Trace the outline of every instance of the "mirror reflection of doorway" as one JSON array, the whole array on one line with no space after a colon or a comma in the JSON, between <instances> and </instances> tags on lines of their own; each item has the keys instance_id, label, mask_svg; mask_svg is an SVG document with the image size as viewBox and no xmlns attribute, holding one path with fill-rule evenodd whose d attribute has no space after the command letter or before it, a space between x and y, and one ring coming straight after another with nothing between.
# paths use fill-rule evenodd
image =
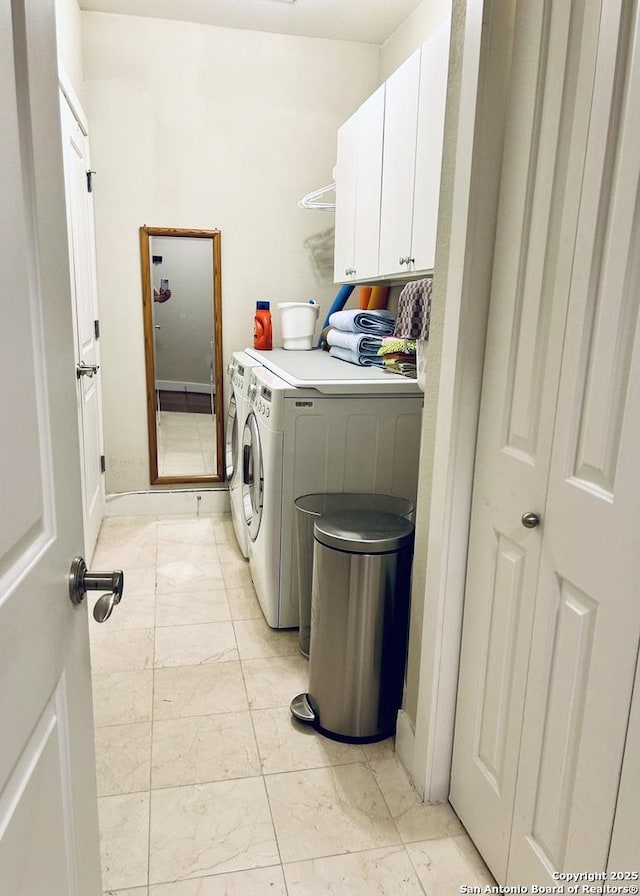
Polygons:
<instances>
[{"instance_id":1,"label":"mirror reflection of doorway","mask_svg":"<svg viewBox=\"0 0 640 896\"><path fill-rule=\"evenodd\" d=\"M220 279L220 231L196 231L144 227L140 230L143 286L151 483L219 481L224 478L222 398Z\"/></svg>"},{"instance_id":2,"label":"mirror reflection of doorway","mask_svg":"<svg viewBox=\"0 0 640 896\"><path fill-rule=\"evenodd\" d=\"M151 236L153 305L158 476L195 475L213 475L216 471L216 434L214 422L215 395L213 345L213 304L213 275L210 246L200 238L167 236Z\"/></svg>"}]
</instances>

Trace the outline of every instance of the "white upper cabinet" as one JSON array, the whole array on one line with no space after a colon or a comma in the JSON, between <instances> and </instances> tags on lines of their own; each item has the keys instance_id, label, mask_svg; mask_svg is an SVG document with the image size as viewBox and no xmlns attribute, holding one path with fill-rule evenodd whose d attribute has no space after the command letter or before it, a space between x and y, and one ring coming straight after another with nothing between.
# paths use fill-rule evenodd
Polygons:
<instances>
[{"instance_id":1,"label":"white upper cabinet","mask_svg":"<svg viewBox=\"0 0 640 896\"><path fill-rule=\"evenodd\" d=\"M410 56L338 131L338 143L335 254L335 282L362 281L399 277L432 270L434 265L446 98L450 27L448 21Z\"/></svg>"},{"instance_id":2,"label":"white upper cabinet","mask_svg":"<svg viewBox=\"0 0 640 896\"><path fill-rule=\"evenodd\" d=\"M385 85L382 85L338 131L336 178L336 208L334 277L337 282L375 278L378 271L378 255L379 239Z\"/></svg>"},{"instance_id":3,"label":"white upper cabinet","mask_svg":"<svg viewBox=\"0 0 640 896\"><path fill-rule=\"evenodd\" d=\"M422 47L421 60L415 172L413 200L411 255L414 269L419 271L432 270L434 266L443 145L450 32L450 25L448 21L436 31Z\"/></svg>"},{"instance_id":4,"label":"white upper cabinet","mask_svg":"<svg viewBox=\"0 0 640 896\"><path fill-rule=\"evenodd\" d=\"M411 255L412 219L415 170L421 52L419 48L391 75L387 82L385 113L379 269L380 276L407 271Z\"/></svg>"}]
</instances>

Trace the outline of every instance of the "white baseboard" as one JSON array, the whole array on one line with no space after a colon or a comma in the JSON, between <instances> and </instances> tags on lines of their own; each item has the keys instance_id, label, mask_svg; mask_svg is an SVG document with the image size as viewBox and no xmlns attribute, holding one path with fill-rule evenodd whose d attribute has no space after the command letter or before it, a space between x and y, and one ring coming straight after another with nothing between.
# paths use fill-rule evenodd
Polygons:
<instances>
[{"instance_id":1,"label":"white baseboard","mask_svg":"<svg viewBox=\"0 0 640 896\"><path fill-rule=\"evenodd\" d=\"M104 517L147 515L156 515L225 513L230 511L228 487L224 486L217 489L195 489L147 491L122 494L110 494L105 497Z\"/></svg>"},{"instance_id":2,"label":"white baseboard","mask_svg":"<svg viewBox=\"0 0 640 896\"><path fill-rule=\"evenodd\" d=\"M168 391L187 392L209 394L212 390L212 384L208 383L201 383L177 381L156 380L156 390Z\"/></svg>"}]
</instances>

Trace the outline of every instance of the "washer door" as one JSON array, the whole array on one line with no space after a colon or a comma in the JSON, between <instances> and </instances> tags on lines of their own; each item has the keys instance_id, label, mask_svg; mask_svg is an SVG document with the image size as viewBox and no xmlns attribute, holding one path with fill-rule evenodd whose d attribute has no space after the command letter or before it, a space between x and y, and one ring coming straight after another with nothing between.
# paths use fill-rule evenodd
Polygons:
<instances>
[{"instance_id":1,"label":"washer door","mask_svg":"<svg viewBox=\"0 0 640 896\"><path fill-rule=\"evenodd\" d=\"M229 483L233 478L237 466L238 442L238 428L237 405L235 393L232 389L229 401L225 429L225 471L226 479Z\"/></svg>"},{"instance_id":2,"label":"washer door","mask_svg":"<svg viewBox=\"0 0 640 896\"><path fill-rule=\"evenodd\" d=\"M244 517L251 540L255 541L260 528L264 499L264 477L262 451L258 423L255 415L252 411L248 416L244 426L242 444L242 502Z\"/></svg>"}]
</instances>

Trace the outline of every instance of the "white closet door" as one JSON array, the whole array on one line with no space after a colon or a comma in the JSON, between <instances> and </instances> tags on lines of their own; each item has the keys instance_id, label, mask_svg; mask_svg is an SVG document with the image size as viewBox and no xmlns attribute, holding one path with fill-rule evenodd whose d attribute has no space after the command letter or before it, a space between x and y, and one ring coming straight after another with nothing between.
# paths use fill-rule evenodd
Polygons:
<instances>
[{"instance_id":1,"label":"white closet door","mask_svg":"<svg viewBox=\"0 0 640 896\"><path fill-rule=\"evenodd\" d=\"M640 299L640 204L640 66L636 12L625 0L606 0L600 19L589 10L584 35L597 40L597 59L575 250L569 288L569 306L559 390L547 508L542 526L543 542L508 878L510 883L538 880L553 884L553 870L603 871L606 867L617 796L640 636L640 558L638 512L640 505L640 335L637 328Z\"/></svg>"},{"instance_id":2,"label":"white closet door","mask_svg":"<svg viewBox=\"0 0 640 896\"><path fill-rule=\"evenodd\" d=\"M521 5L517 12L511 94L477 458L451 799L499 883L555 885L554 870L604 871L610 842L640 631L638 526L640 431L640 345L638 341L638 224L639 146L636 6L620 0ZM537 513L541 524L529 532L519 525L524 511Z\"/></svg>"},{"instance_id":3,"label":"white closet door","mask_svg":"<svg viewBox=\"0 0 640 896\"><path fill-rule=\"evenodd\" d=\"M525 529L520 521L524 512L542 512L546 495L566 306L553 300L552 277L557 261L561 213L554 190L554 173L570 121L560 128L565 76L568 17L557 17L550 29L542 4L526 4L517 22L502 179L474 485L461 664L450 799L496 878L505 881L513 811L529 650L541 546L540 529ZM552 79L543 79L547 60L555 66ZM546 34L552 37L547 49Z\"/></svg>"},{"instance_id":4,"label":"white closet door","mask_svg":"<svg viewBox=\"0 0 640 896\"><path fill-rule=\"evenodd\" d=\"M65 97L60 95L68 234L77 364L97 368L96 374L77 377L78 420L80 433L85 555L89 563L94 550L102 519L104 503L104 474L101 467L101 456L103 452L103 436L100 355L95 326L98 316L94 230L92 194L87 189L87 171L91 169L87 136L76 119Z\"/></svg>"}]
</instances>

